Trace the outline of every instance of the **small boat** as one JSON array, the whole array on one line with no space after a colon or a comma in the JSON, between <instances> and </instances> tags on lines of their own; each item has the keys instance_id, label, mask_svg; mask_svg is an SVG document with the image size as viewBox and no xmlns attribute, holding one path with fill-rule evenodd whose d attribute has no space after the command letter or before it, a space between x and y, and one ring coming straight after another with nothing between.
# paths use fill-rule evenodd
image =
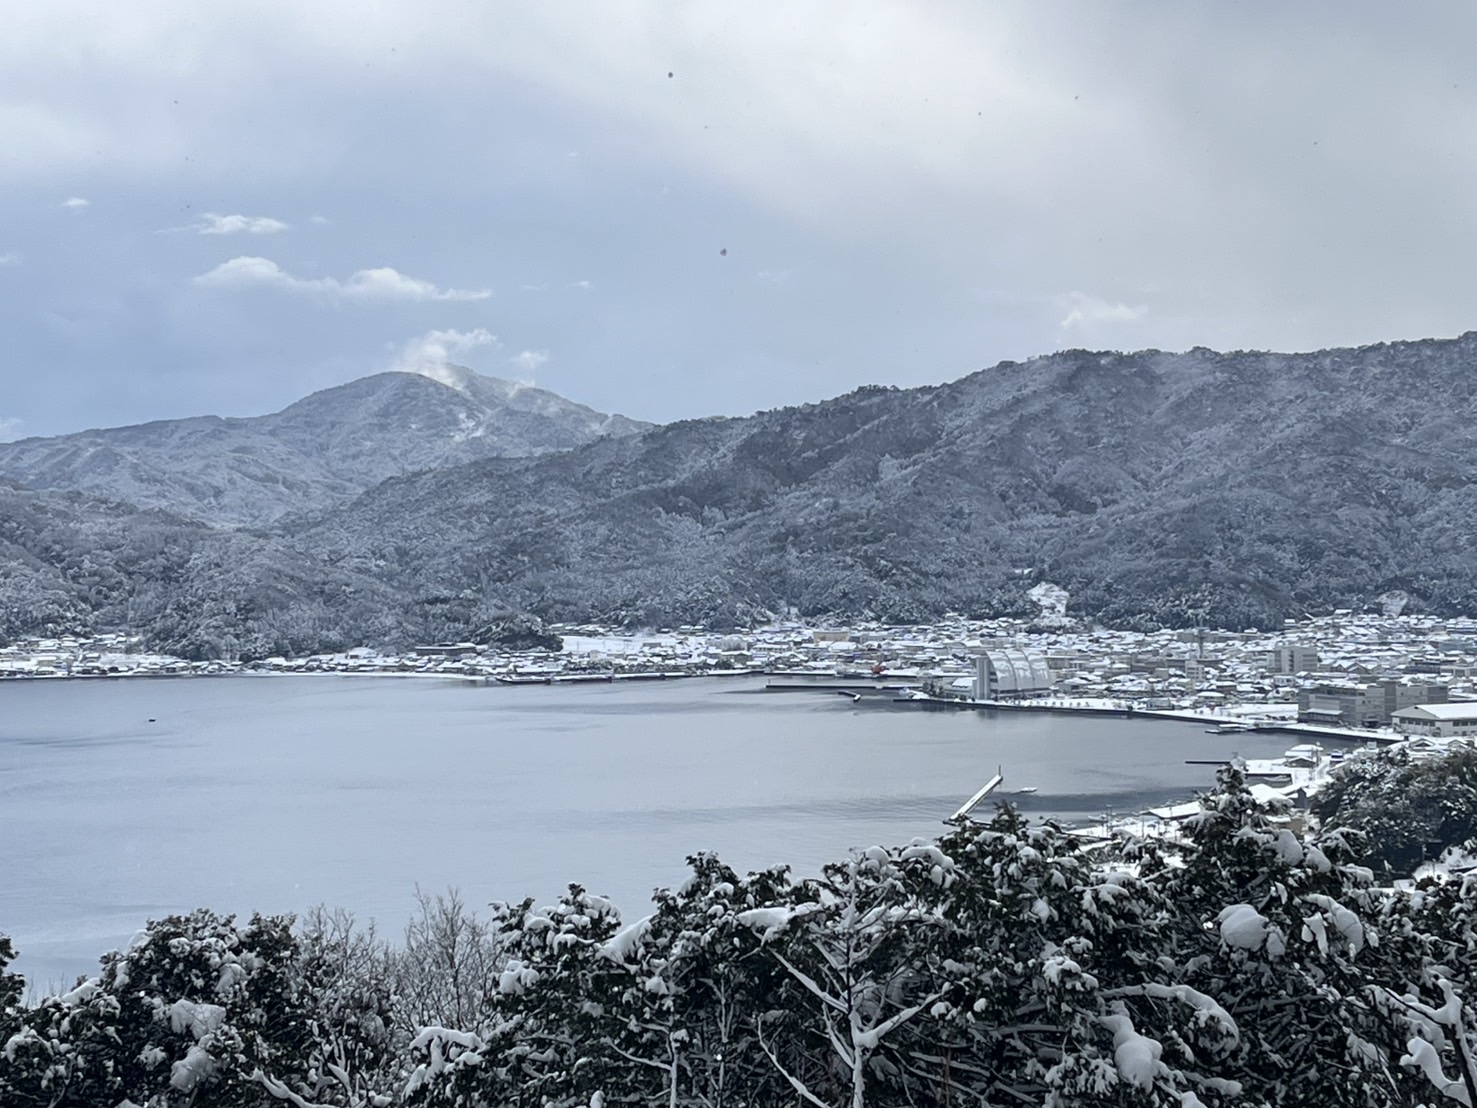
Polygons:
<instances>
[{"instance_id":1,"label":"small boat","mask_svg":"<svg viewBox=\"0 0 1477 1108\"><path fill-rule=\"evenodd\" d=\"M1038 792L1038 787L1034 786L1027 786L1012 790L1016 794L1034 794Z\"/></svg>"},{"instance_id":2,"label":"small boat","mask_svg":"<svg viewBox=\"0 0 1477 1108\"><path fill-rule=\"evenodd\" d=\"M1228 722L1220 724L1213 728L1206 728L1205 731L1210 734L1230 734L1246 732L1252 730L1249 724L1242 722Z\"/></svg>"}]
</instances>

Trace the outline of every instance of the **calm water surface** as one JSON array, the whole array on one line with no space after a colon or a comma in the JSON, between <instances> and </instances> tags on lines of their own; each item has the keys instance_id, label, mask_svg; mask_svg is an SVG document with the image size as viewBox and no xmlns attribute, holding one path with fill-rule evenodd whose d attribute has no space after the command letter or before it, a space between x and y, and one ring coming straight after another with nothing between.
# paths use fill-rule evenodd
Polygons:
<instances>
[{"instance_id":1,"label":"calm water surface","mask_svg":"<svg viewBox=\"0 0 1477 1108\"><path fill-rule=\"evenodd\" d=\"M344 907L396 934L413 911L416 885L432 893L456 885L470 904L554 896L572 881L613 898L629 919L644 914L651 889L682 882L688 853L715 849L740 872L782 862L809 874L854 846L924 837L1001 766L1008 790L1035 785L1036 794L1012 797L1025 811L1081 820L1187 797L1210 784L1214 771L1185 759L1276 755L1290 744L1286 736L1209 735L1197 724L1018 713L932 712L858 706L834 693L765 693L758 679L715 679L545 687L479 686L433 679L322 677L0 682L0 836L6 864L0 883L0 933L10 933L21 956L16 968L39 985L68 983L152 918L204 906L236 913L296 911L320 902Z\"/></svg>"}]
</instances>

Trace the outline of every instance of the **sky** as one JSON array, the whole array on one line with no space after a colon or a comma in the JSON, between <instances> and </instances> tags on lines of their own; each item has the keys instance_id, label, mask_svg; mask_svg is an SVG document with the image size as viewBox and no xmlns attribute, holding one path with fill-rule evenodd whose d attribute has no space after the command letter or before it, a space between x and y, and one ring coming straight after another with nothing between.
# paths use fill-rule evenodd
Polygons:
<instances>
[{"instance_id":1,"label":"sky","mask_svg":"<svg viewBox=\"0 0 1477 1108\"><path fill-rule=\"evenodd\" d=\"M919 386L1060 349L1305 349L1460 334L1477 322L1477 62L1477 8L1467 3L1178 3L795 0L472 0L0 0L0 440L201 414L256 415L366 374L451 360L490 375L528 381L599 409L660 422L818 401L866 384Z\"/></svg>"}]
</instances>

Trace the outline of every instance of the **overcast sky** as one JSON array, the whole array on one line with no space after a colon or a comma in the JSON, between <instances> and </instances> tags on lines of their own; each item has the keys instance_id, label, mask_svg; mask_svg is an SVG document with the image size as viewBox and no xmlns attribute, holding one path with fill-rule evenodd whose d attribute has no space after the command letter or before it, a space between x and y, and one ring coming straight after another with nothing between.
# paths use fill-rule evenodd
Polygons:
<instances>
[{"instance_id":1,"label":"overcast sky","mask_svg":"<svg viewBox=\"0 0 1477 1108\"><path fill-rule=\"evenodd\" d=\"M600 409L660 422L824 399L867 383L915 385L1062 348L1312 348L1461 333L1477 323L1477 7L1467 3L1373 4L1021 2L413 0L0 0L0 439L196 414L256 415L357 376L446 357L487 374L530 381Z\"/></svg>"}]
</instances>

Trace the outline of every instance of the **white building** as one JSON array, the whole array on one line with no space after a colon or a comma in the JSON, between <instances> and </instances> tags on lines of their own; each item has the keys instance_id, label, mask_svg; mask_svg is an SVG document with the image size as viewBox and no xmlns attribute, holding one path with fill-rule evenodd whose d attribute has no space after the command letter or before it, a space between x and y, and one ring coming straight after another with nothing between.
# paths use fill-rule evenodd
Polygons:
<instances>
[{"instance_id":1,"label":"white building","mask_svg":"<svg viewBox=\"0 0 1477 1108\"><path fill-rule=\"evenodd\" d=\"M1269 652L1267 663L1271 672L1279 674L1292 674L1318 671L1320 664L1320 657L1316 648L1302 645L1288 644L1279 644Z\"/></svg>"},{"instance_id":2,"label":"white building","mask_svg":"<svg viewBox=\"0 0 1477 1108\"><path fill-rule=\"evenodd\" d=\"M978 656L975 683L975 700L985 700L1042 694L1050 691L1053 686L1053 678L1044 655L1015 649L987 651Z\"/></svg>"},{"instance_id":3,"label":"white building","mask_svg":"<svg viewBox=\"0 0 1477 1108\"><path fill-rule=\"evenodd\" d=\"M1397 730L1404 734L1443 737L1477 737L1477 702L1450 702L1419 705L1400 709L1392 713L1392 723Z\"/></svg>"}]
</instances>

